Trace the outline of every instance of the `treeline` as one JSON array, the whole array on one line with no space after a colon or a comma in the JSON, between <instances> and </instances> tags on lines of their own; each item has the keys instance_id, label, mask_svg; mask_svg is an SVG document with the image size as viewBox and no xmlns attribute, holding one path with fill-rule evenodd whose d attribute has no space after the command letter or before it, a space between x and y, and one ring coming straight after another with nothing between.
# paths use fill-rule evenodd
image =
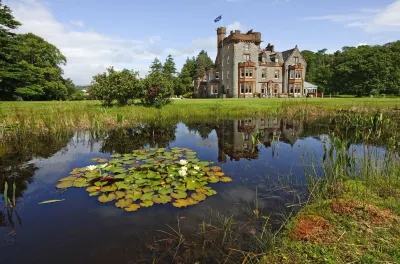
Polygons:
<instances>
[{"instance_id":1,"label":"treeline","mask_svg":"<svg viewBox=\"0 0 400 264\"><path fill-rule=\"evenodd\" d=\"M21 25L20 21L15 20L9 7L2 4L2 0L0 0L0 100L60 100L73 99L80 100L84 98L82 91L76 88L71 79L65 79L62 77L63 71L61 66L66 64L67 60L57 48L40 37L31 33L25 34L15 34L13 31Z\"/></svg>"},{"instance_id":2,"label":"treeline","mask_svg":"<svg viewBox=\"0 0 400 264\"><path fill-rule=\"evenodd\" d=\"M391 95L400 95L400 41L396 41L384 45L368 46L367 45L355 47L343 47L341 51L338 51L333 54L327 54L325 49L315 52L304 50L302 54L307 63L306 81L318 85L321 90L328 94L346 94L358 96L365 96L382 94Z\"/></svg>"},{"instance_id":3,"label":"treeline","mask_svg":"<svg viewBox=\"0 0 400 264\"><path fill-rule=\"evenodd\" d=\"M110 106L114 103L121 105L125 105L140 100L142 104L151 106L160 107L170 102L171 96L180 96L191 97L193 93L193 83L198 77L202 77L207 69L214 65L205 51L201 51L196 58L187 59L180 73L177 73L175 62L170 54L163 63L157 58L151 63L149 73L143 78L139 78L139 73L132 70L124 69L121 71L117 71L112 67L108 68L106 72L94 76L88 91L91 97L102 101L103 105Z\"/></svg>"}]
</instances>

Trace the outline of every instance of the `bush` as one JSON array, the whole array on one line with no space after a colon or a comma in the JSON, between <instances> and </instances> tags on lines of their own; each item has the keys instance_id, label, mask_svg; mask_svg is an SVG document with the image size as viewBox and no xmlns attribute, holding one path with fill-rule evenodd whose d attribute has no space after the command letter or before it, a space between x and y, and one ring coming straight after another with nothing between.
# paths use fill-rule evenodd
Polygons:
<instances>
[{"instance_id":1,"label":"bush","mask_svg":"<svg viewBox=\"0 0 400 264\"><path fill-rule=\"evenodd\" d=\"M121 71L115 71L113 67L110 67L103 74L99 74L93 77L93 79L90 91L90 95L97 99L102 101L103 105L107 106L111 106L115 99L120 105L126 105L130 99L138 98L141 93L142 88L141 83L138 77L138 72L136 72L125 69Z\"/></svg>"},{"instance_id":2,"label":"bush","mask_svg":"<svg viewBox=\"0 0 400 264\"><path fill-rule=\"evenodd\" d=\"M167 78L162 74L158 72L154 72L148 75L147 75L145 79L143 80L144 84L144 93L141 100L145 105L150 106L154 106L158 108L171 102L171 99L173 83Z\"/></svg>"}]
</instances>

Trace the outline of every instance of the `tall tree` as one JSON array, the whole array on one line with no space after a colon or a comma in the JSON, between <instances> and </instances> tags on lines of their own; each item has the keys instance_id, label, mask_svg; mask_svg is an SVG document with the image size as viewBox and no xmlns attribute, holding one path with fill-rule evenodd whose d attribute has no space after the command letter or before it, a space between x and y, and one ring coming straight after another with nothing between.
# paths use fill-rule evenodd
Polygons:
<instances>
[{"instance_id":1,"label":"tall tree","mask_svg":"<svg viewBox=\"0 0 400 264\"><path fill-rule=\"evenodd\" d=\"M15 63L16 61L12 54L15 54L17 47L17 43L15 39L16 34L11 31L18 28L22 24L13 17L11 9L7 6L2 3L2 0L0 0L0 67L0 100L9 100L13 98L13 94L15 89L14 85L14 81L19 79L20 77L16 68Z\"/></svg>"},{"instance_id":2,"label":"tall tree","mask_svg":"<svg viewBox=\"0 0 400 264\"><path fill-rule=\"evenodd\" d=\"M193 56L192 59L188 58L182 68L181 72L178 74L177 83L175 86L174 91L175 95L182 95L188 92L192 91L193 85L193 81L195 80L196 76L196 60Z\"/></svg>"},{"instance_id":3,"label":"tall tree","mask_svg":"<svg viewBox=\"0 0 400 264\"><path fill-rule=\"evenodd\" d=\"M150 72L149 70L150 75L152 73L159 72L157 73L162 73L163 71L163 65L157 57L153 60L153 61L150 67Z\"/></svg>"},{"instance_id":4,"label":"tall tree","mask_svg":"<svg viewBox=\"0 0 400 264\"><path fill-rule=\"evenodd\" d=\"M19 45L18 54L13 55L18 58L18 65L21 72L19 80L16 81L16 86L15 93L24 99L35 100L63 100L67 98L68 92L62 77L63 71L60 65L66 65L66 58L62 54L58 48L39 37L31 33L18 35L17 38Z\"/></svg>"},{"instance_id":5,"label":"tall tree","mask_svg":"<svg viewBox=\"0 0 400 264\"><path fill-rule=\"evenodd\" d=\"M211 68L213 66L213 62L209 56L208 55L206 51L202 50L198 55L196 59L196 77L199 78L203 78L203 77L207 70Z\"/></svg>"},{"instance_id":6,"label":"tall tree","mask_svg":"<svg viewBox=\"0 0 400 264\"><path fill-rule=\"evenodd\" d=\"M163 66L163 72L167 77L172 78L176 72L176 66L174 60L171 55L168 55L165 62Z\"/></svg>"}]
</instances>

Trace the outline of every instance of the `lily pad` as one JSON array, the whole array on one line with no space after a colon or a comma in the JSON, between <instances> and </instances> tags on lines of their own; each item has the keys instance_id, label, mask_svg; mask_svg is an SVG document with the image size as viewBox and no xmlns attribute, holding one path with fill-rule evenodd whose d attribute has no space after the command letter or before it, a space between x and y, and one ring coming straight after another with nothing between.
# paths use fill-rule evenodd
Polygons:
<instances>
[{"instance_id":1,"label":"lily pad","mask_svg":"<svg viewBox=\"0 0 400 264\"><path fill-rule=\"evenodd\" d=\"M141 202L140 205L142 207L149 207L153 206L154 202L153 204L153 201L149 200L145 200Z\"/></svg>"},{"instance_id":2,"label":"lily pad","mask_svg":"<svg viewBox=\"0 0 400 264\"><path fill-rule=\"evenodd\" d=\"M138 210L140 207L140 205L136 204L133 204L129 205L130 206L124 208L124 210L128 212L132 212Z\"/></svg>"},{"instance_id":3,"label":"lily pad","mask_svg":"<svg viewBox=\"0 0 400 264\"><path fill-rule=\"evenodd\" d=\"M215 190L211 189L208 185L212 183L233 181L225 175L219 166L211 166L212 162L198 160L196 152L187 148L174 147L170 149L156 148L135 150L131 153L111 155L111 160L100 158L93 159L95 162L108 163L103 169L103 165L91 165L86 167L73 169L69 176L61 179L56 188L87 187L90 197L99 195L98 200L103 203L118 200L115 205L128 211L135 211L141 207L151 207L154 203L159 204L173 203L177 207L183 207L194 205L212 195L216 194ZM140 205L133 202L140 200Z\"/></svg>"},{"instance_id":4,"label":"lily pad","mask_svg":"<svg viewBox=\"0 0 400 264\"><path fill-rule=\"evenodd\" d=\"M73 186L73 182L69 181L63 181L59 183L56 185L56 188L62 189L71 187Z\"/></svg>"},{"instance_id":5,"label":"lily pad","mask_svg":"<svg viewBox=\"0 0 400 264\"><path fill-rule=\"evenodd\" d=\"M85 191L90 192L96 192L100 190L100 188L96 186L91 186L85 189L87 190Z\"/></svg>"},{"instance_id":6,"label":"lily pad","mask_svg":"<svg viewBox=\"0 0 400 264\"><path fill-rule=\"evenodd\" d=\"M125 192L123 191L116 191L115 193L117 197L117 199L121 199L121 198L125 197Z\"/></svg>"},{"instance_id":7,"label":"lily pad","mask_svg":"<svg viewBox=\"0 0 400 264\"><path fill-rule=\"evenodd\" d=\"M112 185L110 185L102 187L101 190L103 192L113 192L117 190L117 186L114 184Z\"/></svg>"},{"instance_id":8,"label":"lily pad","mask_svg":"<svg viewBox=\"0 0 400 264\"><path fill-rule=\"evenodd\" d=\"M74 187L80 188L90 186L90 183L82 181L74 181L73 184Z\"/></svg>"},{"instance_id":9,"label":"lily pad","mask_svg":"<svg viewBox=\"0 0 400 264\"><path fill-rule=\"evenodd\" d=\"M64 178L63 178L59 180L60 182L65 181L73 181L77 179L77 177L75 176L69 176Z\"/></svg>"},{"instance_id":10,"label":"lily pad","mask_svg":"<svg viewBox=\"0 0 400 264\"><path fill-rule=\"evenodd\" d=\"M119 199L121 200L117 200L119 201L115 203L116 207L120 208L124 208L130 206L133 202L133 200L131 199Z\"/></svg>"},{"instance_id":11,"label":"lily pad","mask_svg":"<svg viewBox=\"0 0 400 264\"><path fill-rule=\"evenodd\" d=\"M151 200L154 194L154 192L150 192L143 194L140 199L143 201L147 200Z\"/></svg>"},{"instance_id":12,"label":"lily pad","mask_svg":"<svg viewBox=\"0 0 400 264\"><path fill-rule=\"evenodd\" d=\"M103 193L98 199L101 203L105 203L110 202L116 199L117 197L114 193L110 193L107 197L107 195Z\"/></svg>"},{"instance_id":13,"label":"lily pad","mask_svg":"<svg viewBox=\"0 0 400 264\"><path fill-rule=\"evenodd\" d=\"M154 203L161 204L165 204L171 202L172 198L169 196L161 194L155 196L153 196L152 200Z\"/></svg>"},{"instance_id":14,"label":"lily pad","mask_svg":"<svg viewBox=\"0 0 400 264\"><path fill-rule=\"evenodd\" d=\"M233 180L229 177L220 177L219 180L223 182L230 182Z\"/></svg>"},{"instance_id":15,"label":"lily pad","mask_svg":"<svg viewBox=\"0 0 400 264\"><path fill-rule=\"evenodd\" d=\"M202 193L193 193L191 196L194 200L199 201L204 201L206 199L206 195Z\"/></svg>"},{"instance_id":16,"label":"lily pad","mask_svg":"<svg viewBox=\"0 0 400 264\"><path fill-rule=\"evenodd\" d=\"M184 191L179 190L175 190L174 192L170 194L170 196L176 199L182 199L187 197L187 193Z\"/></svg>"}]
</instances>

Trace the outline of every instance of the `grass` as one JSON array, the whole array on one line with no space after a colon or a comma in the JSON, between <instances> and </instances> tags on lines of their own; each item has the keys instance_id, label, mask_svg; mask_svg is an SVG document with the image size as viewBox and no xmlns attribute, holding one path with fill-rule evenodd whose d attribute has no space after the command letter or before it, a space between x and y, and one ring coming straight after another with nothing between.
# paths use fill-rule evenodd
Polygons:
<instances>
[{"instance_id":1,"label":"grass","mask_svg":"<svg viewBox=\"0 0 400 264\"><path fill-rule=\"evenodd\" d=\"M324 156L315 158L310 154L303 154L304 165L309 195L306 201L300 203L302 207L297 214L290 214L283 218L281 227L276 230L271 230L270 217L263 215L256 200L253 208L249 208L248 221L234 221L233 214L217 215L215 222L207 221L202 224L194 235L186 237L180 232L174 231L176 238L170 235L169 239L157 239L151 247L156 252L161 252L153 263L163 263L164 257L168 256L171 263L351 263L400 263L400 158L397 143L389 138L398 138L398 122L392 121L392 117L378 115L370 116L349 116L345 114L335 117L329 138L324 141ZM369 147L358 148L349 137L352 130L351 137L355 136ZM373 146L377 142L383 142L386 147L386 151Z\"/></svg>"},{"instance_id":2,"label":"grass","mask_svg":"<svg viewBox=\"0 0 400 264\"><path fill-rule=\"evenodd\" d=\"M70 131L82 129L105 128L105 129L138 124L144 122L153 122L158 123L167 120L181 121L186 120L214 120L254 116L262 114L291 114L306 113L311 116L339 109L361 109L365 110L372 109L400 109L400 102L399 98L343 98L339 99L333 98L320 99L314 98L312 99L204 99L176 100L160 110L139 105L103 108L98 101L36 102L0 102L0 132L15 131L20 133L52 131Z\"/></svg>"}]
</instances>

